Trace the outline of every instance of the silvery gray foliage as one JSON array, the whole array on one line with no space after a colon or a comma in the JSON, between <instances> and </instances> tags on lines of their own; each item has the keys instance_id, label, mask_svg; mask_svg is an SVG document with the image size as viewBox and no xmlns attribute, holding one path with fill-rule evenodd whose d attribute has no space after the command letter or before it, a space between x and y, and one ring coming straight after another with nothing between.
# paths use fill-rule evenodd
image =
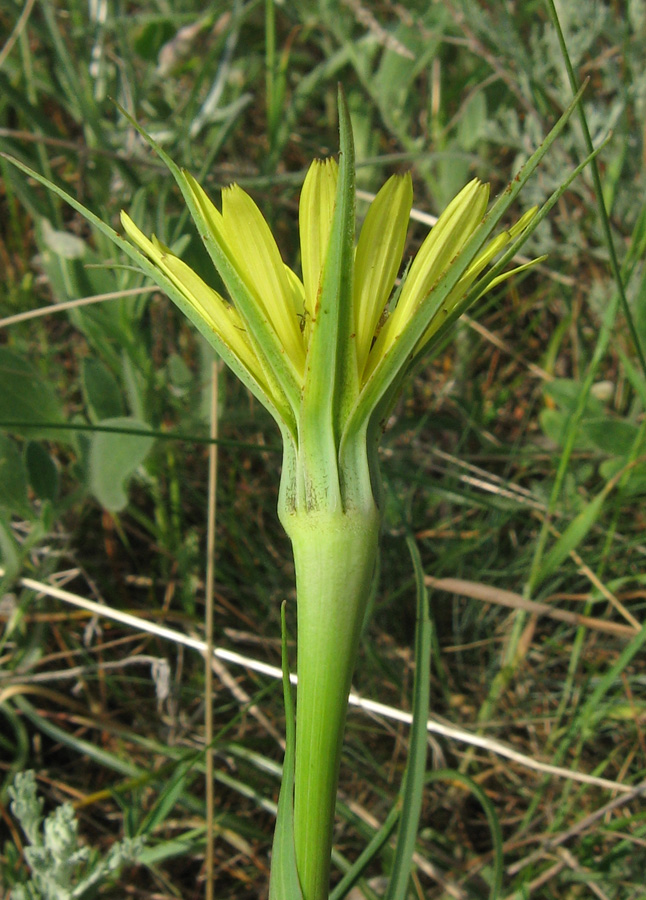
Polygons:
<instances>
[{"instance_id":1,"label":"silvery gray foliage","mask_svg":"<svg viewBox=\"0 0 646 900\"><path fill-rule=\"evenodd\" d=\"M599 0L580 0L575 4L557 4L570 58L579 84L587 77L591 79L582 101L594 145L611 130L614 136L601 155L605 197L611 217L625 235L631 233L641 208L634 200L645 188L642 160L644 120L646 116L646 70L643 64L643 48L646 37L646 0L629 0L620 8ZM514 15L514 4L485 4L478 0L459 0L464 18L475 38L497 58L499 78L487 90L487 113L481 125L481 137L493 146L515 154L510 166L513 171L524 163L548 126L572 95L555 28L546 12L537 13L529 28L526 16ZM568 214L556 215L532 237L532 253L577 257L581 252L590 253L590 232L599 226L589 169L569 187ZM585 145L576 115L542 162L539 177L529 183L523 193L523 202L529 206L541 202L585 154ZM499 102L506 85L516 88L527 104ZM599 232L595 244L604 243Z\"/></svg>"},{"instance_id":2,"label":"silvery gray foliage","mask_svg":"<svg viewBox=\"0 0 646 900\"><path fill-rule=\"evenodd\" d=\"M25 849L25 857L31 872L31 879L27 884L14 886L12 894L13 900L90 900L98 886L109 876L116 873L125 864L136 860L143 847L143 838L126 839L113 845L105 856L101 857L98 852L86 846L79 846L78 823L73 808L69 803L62 804L44 819L42 814L43 800L37 796L35 773L30 770L17 774L9 791L12 800L11 809L30 843Z\"/></svg>"}]
</instances>

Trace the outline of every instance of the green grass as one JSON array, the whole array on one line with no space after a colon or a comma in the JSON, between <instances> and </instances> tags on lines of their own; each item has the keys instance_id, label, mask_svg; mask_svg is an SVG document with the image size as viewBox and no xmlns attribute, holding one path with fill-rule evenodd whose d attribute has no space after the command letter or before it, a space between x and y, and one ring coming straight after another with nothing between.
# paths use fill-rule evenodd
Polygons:
<instances>
[{"instance_id":1,"label":"green grass","mask_svg":"<svg viewBox=\"0 0 646 900\"><path fill-rule=\"evenodd\" d=\"M646 776L643 632L645 600L646 380L634 338L646 347L643 30L639 3L626 11L586 0L561 23L577 80L590 79L583 106L594 143L614 131L599 160L602 190L634 331L629 328L609 256L590 168L577 179L536 233L528 253L550 258L487 297L422 369L394 412L383 443L386 507L380 580L354 683L360 694L404 710L412 705L415 576L405 544L408 530L415 535L426 575L468 582L430 593L435 635L430 704L434 717L483 738L479 747L432 733L428 768L454 770L427 782L411 897L629 899L643 896L646 819L636 788ZM0 324L0 420L0 506L0 557L3 568L0 651L0 887L25 882L24 837L9 810L8 788L16 772L34 768L47 813L66 800L75 804L81 839L104 854L122 838L147 837L142 858L102 890L102 897L204 897L204 675L198 652L28 591L18 578L51 579L74 593L202 639L211 355L197 334L159 293L134 293L67 311L47 309L54 303L145 286L104 239L57 199L0 158L0 319L40 310L35 318ZM122 207L219 286L168 176L119 111L120 104L214 193L234 179L252 193L276 232L286 263L298 265L297 204L300 184L312 157L336 152L336 83L342 81L354 119L360 189L374 191L392 171L412 170L417 208L434 214L474 174L501 190L540 141L573 96L547 5L476 3L262 3L108 6L105 22L90 21L86 3L27 5L0 0L0 33L13 36L0 58L0 149L55 181L113 226ZM293 572L289 544L276 519L279 441L270 419L228 372L220 375L215 644L280 666L280 600L288 598L288 625L293 633ZM237 900L265 897L284 721L280 684L261 674L225 664L231 677L214 677L215 896ZM353 710L345 742L334 867L337 883L393 809L405 761L408 726ZM547 197L588 154L581 125L573 119L523 193L518 213ZM596 628L499 605L496 589L598 620ZM393 849L386 842L366 871L365 897L393 867ZM616 782L623 791L531 769L531 760ZM504 742L529 762L505 758L487 740ZM427 226L412 224L408 250L418 247ZM494 588L485 603L470 585ZM502 839L502 863L496 855L496 816Z\"/></svg>"}]
</instances>

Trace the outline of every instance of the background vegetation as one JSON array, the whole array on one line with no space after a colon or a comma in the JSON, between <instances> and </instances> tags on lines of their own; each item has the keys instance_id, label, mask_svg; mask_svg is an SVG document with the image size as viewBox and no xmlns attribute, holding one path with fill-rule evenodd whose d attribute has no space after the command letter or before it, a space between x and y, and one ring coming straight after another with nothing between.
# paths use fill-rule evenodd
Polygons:
<instances>
[{"instance_id":1,"label":"background vegetation","mask_svg":"<svg viewBox=\"0 0 646 900\"><path fill-rule=\"evenodd\" d=\"M623 311L589 170L574 183L527 251L550 259L489 296L421 372L390 420L382 451L387 498L381 579L355 680L359 693L406 711L411 688L415 585L403 535L406 524L417 537L428 576L445 580L431 594L437 630L431 703L437 720L480 736L479 745L433 732L413 897L636 898L645 896L646 663L641 652L646 591L646 373ZM210 353L180 315L60 200L0 159L0 588L0 887L7 892L29 878L23 851L41 840L37 815L26 837L10 808L9 787L17 773L34 768L45 814L71 801L82 843L95 849L59 876L91 893L94 866L127 862L101 890L102 897L197 898L204 892L204 707L202 658L189 648L44 596L20 579L33 578L199 639L203 636L208 420L213 378ZM543 2L325 2L144 3L0 0L0 148L54 180L116 227L122 206L217 284L169 177L115 105L117 101L214 193L234 179L252 193L272 224L287 262L297 264L297 200L309 160L336 150L336 84L342 81L352 110L361 190L374 191L392 171L412 169L417 210L436 213L474 174L502 189L572 97L553 25ZM279 440L270 420L224 370L219 375L219 458L215 609L216 645L277 666L280 599L294 596L289 545L275 517ZM578 81L589 78L584 107L594 141L615 131L600 159L603 192L637 342L646 348L646 151L646 3L581 1L560 11ZM264 898L283 731L281 689L271 678L219 661L214 688L216 776L216 897ZM407 725L351 711L345 748L335 862L337 880L393 806L405 758ZM574 118L525 192L523 209L547 196L586 154L581 127ZM391 860L385 846L359 896L374 897ZM409 232L412 251L429 227L417 222ZM574 771L577 779L541 769L541 763ZM88 296L97 302L71 308L56 305Z\"/></svg>"}]
</instances>

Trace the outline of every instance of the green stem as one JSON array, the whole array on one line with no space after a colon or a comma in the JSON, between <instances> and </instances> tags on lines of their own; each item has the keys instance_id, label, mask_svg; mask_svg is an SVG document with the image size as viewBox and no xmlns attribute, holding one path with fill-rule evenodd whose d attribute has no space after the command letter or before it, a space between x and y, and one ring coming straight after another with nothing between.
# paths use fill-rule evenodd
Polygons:
<instances>
[{"instance_id":1,"label":"green stem","mask_svg":"<svg viewBox=\"0 0 646 900\"><path fill-rule=\"evenodd\" d=\"M375 506L360 511L336 512L298 512L282 516L283 523L292 541L296 571L298 607L298 670L294 816L296 860L304 900L328 900L330 861L336 795L348 696L356 659L361 629L377 555L379 516Z\"/></svg>"}]
</instances>

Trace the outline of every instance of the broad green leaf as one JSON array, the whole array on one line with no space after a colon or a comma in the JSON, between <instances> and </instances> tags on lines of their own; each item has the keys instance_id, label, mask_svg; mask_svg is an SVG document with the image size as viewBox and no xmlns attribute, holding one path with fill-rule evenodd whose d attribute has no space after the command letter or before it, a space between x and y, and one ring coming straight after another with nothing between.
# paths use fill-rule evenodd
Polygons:
<instances>
[{"instance_id":1,"label":"broad green leaf","mask_svg":"<svg viewBox=\"0 0 646 900\"><path fill-rule=\"evenodd\" d=\"M47 219L41 220L41 232L42 240L46 247L57 255L69 260L80 259L86 254L86 244L81 238L66 231L55 230Z\"/></svg>"},{"instance_id":2,"label":"broad green leaf","mask_svg":"<svg viewBox=\"0 0 646 900\"><path fill-rule=\"evenodd\" d=\"M483 133L483 128L487 120L487 105L485 92L481 90L472 94L470 98L463 106L457 132L458 142L463 149L470 152L474 150Z\"/></svg>"},{"instance_id":3,"label":"broad green leaf","mask_svg":"<svg viewBox=\"0 0 646 900\"><path fill-rule=\"evenodd\" d=\"M565 441L567 434L567 430L570 416L561 410L553 409L542 409L539 415L539 420L541 428L545 436L557 447L561 447ZM580 438L575 444L580 444Z\"/></svg>"},{"instance_id":4,"label":"broad green leaf","mask_svg":"<svg viewBox=\"0 0 646 900\"><path fill-rule=\"evenodd\" d=\"M549 397L562 409L572 413L577 407L583 387L581 383L573 379L559 378L545 384L544 389L545 394ZM593 416L599 416L604 414L604 406L591 392L586 399L585 412Z\"/></svg>"},{"instance_id":5,"label":"broad green leaf","mask_svg":"<svg viewBox=\"0 0 646 900\"><path fill-rule=\"evenodd\" d=\"M0 433L0 513L4 513L8 517L14 514L32 518L32 513L28 500L27 489L27 477L22 457L17 445L8 435Z\"/></svg>"},{"instance_id":6,"label":"broad green leaf","mask_svg":"<svg viewBox=\"0 0 646 900\"><path fill-rule=\"evenodd\" d=\"M441 46L442 24L448 17L441 3L430 12L422 13L422 6L418 7L415 22L401 22L389 28L389 37L407 48L410 54L403 55L396 47L386 47L380 56L378 65L373 74L370 59L375 49L369 43L362 47L363 42L354 43L353 55L359 59L365 54L365 77L370 80L372 94L387 121L391 122L394 129L408 136L411 130L410 121L414 113L414 106L410 101L414 83L424 73ZM426 28L419 27L419 23L430 24L431 20L434 26Z\"/></svg>"},{"instance_id":7,"label":"broad green leaf","mask_svg":"<svg viewBox=\"0 0 646 900\"><path fill-rule=\"evenodd\" d=\"M123 415L124 411L120 388L114 376L108 367L98 359L86 358L82 360L81 373L83 394L89 411L91 420L95 423L104 419L119 417Z\"/></svg>"},{"instance_id":8,"label":"broad green leaf","mask_svg":"<svg viewBox=\"0 0 646 900\"><path fill-rule=\"evenodd\" d=\"M626 456L633 450L639 431L638 426L626 420L607 417L585 420L581 429L588 442L603 453L619 456Z\"/></svg>"},{"instance_id":9,"label":"broad green leaf","mask_svg":"<svg viewBox=\"0 0 646 900\"><path fill-rule=\"evenodd\" d=\"M33 365L15 352L4 347L0 347L0 429L29 436L60 440L68 440L63 431L46 428L46 424L65 423L62 404L48 383Z\"/></svg>"},{"instance_id":10,"label":"broad green leaf","mask_svg":"<svg viewBox=\"0 0 646 900\"><path fill-rule=\"evenodd\" d=\"M143 420L148 420L147 409L147 401L148 395L146 379L142 371L135 366L130 356L124 352L121 357L122 369L122 375L124 382L126 396L130 411L134 417Z\"/></svg>"},{"instance_id":11,"label":"broad green leaf","mask_svg":"<svg viewBox=\"0 0 646 900\"><path fill-rule=\"evenodd\" d=\"M542 409L539 415L540 425L546 437L558 447L563 447L567 439L572 421L572 413L559 409ZM578 428L573 445L576 449L592 451L599 449L585 427L587 421L585 415Z\"/></svg>"},{"instance_id":12,"label":"broad green leaf","mask_svg":"<svg viewBox=\"0 0 646 900\"><path fill-rule=\"evenodd\" d=\"M296 855L294 839L294 809L293 802L294 780L295 726L294 707L290 679L287 646L287 632L285 616L285 602L281 608L282 656L283 688L286 718L286 745L283 766L283 773L278 805L276 824L272 849L272 856L269 891L269 900L303 900L296 863Z\"/></svg>"},{"instance_id":13,"label":"broad green leaf","mask_svg":"<svg viewBox=\"0 0 646 900\"><path fill-rule=\"evenodd\" d=\"M193 374L184 360L180 355L174 353L169 356L167 365L168 373L171 385L178 395L184 396L193 383Z\"/></svg>"},{"instance_id":14,"label":"broad green leaf","mask_svg":"<svg viewBox=\"0 0 646 900\"><path fill-rule=\"evenodd\" d=\"M39 499L53 502L57 499L59 490L59 476L56 464L41 442L31 440L26 446L24 456L25 463L31 488Z\"/></svg>"},{"instance_id":15,"label":"broad green leaf","mask_svg":"<svg viewBox=\"0 0 646 900\"><path fill-rule=\"evenodd\" d=\"M627 477L621 487L621 491L624 496L637 496L641 494L646 494L646 464L642 463L628 469L626 473ZM626 464L626 459L621 457L612 457L604 461L599 467L599 473L605 480L609 480L615 476Z\"/></svg>"},{"instance_id":16,"label":"broad green leaf","mask_svg":"<svg viewBox=\"0 0 646 900\"><path fill-rule=\"evenodd\" d=\"M575 447L594 451L613 456L626 456L633 450L639 431L638 426L626 420L603 415L594 417L584 416L575 439ZM571 420L571 413L563 410L543 409L539 415L541 427L546 436L558 446L563 446Z\"/></svg>"},{"instance_id":17,"label":"broad green leaf","mask_svg":"<svg viewBox=\"0 0 646 900\"><path fill-rule=\"evenodd\" d=\"M39 250L38 265L48 279L53 296L59 302L112 290L114 289L114 275L104 266L102 257L81 238L68 232L56 230L47 219L42 218L38 222L36 237Z\"/></svg>"},{"instance_id":18,"label":"broad green leaf","mask_svg":"<svg viewBox=\"0 0 646 900\"><path fill-rule=\"evenodd\" d=\"M89 458L89 489L103 507L113 512L117 512L125 508L128 502L127 489L130 478L145 459L155 439L146 435L96 432L92 435ZM108 427L148 431L148 426L131 417L121 417L104 420L98 424Z\"/></svg>"}]
</instances>

